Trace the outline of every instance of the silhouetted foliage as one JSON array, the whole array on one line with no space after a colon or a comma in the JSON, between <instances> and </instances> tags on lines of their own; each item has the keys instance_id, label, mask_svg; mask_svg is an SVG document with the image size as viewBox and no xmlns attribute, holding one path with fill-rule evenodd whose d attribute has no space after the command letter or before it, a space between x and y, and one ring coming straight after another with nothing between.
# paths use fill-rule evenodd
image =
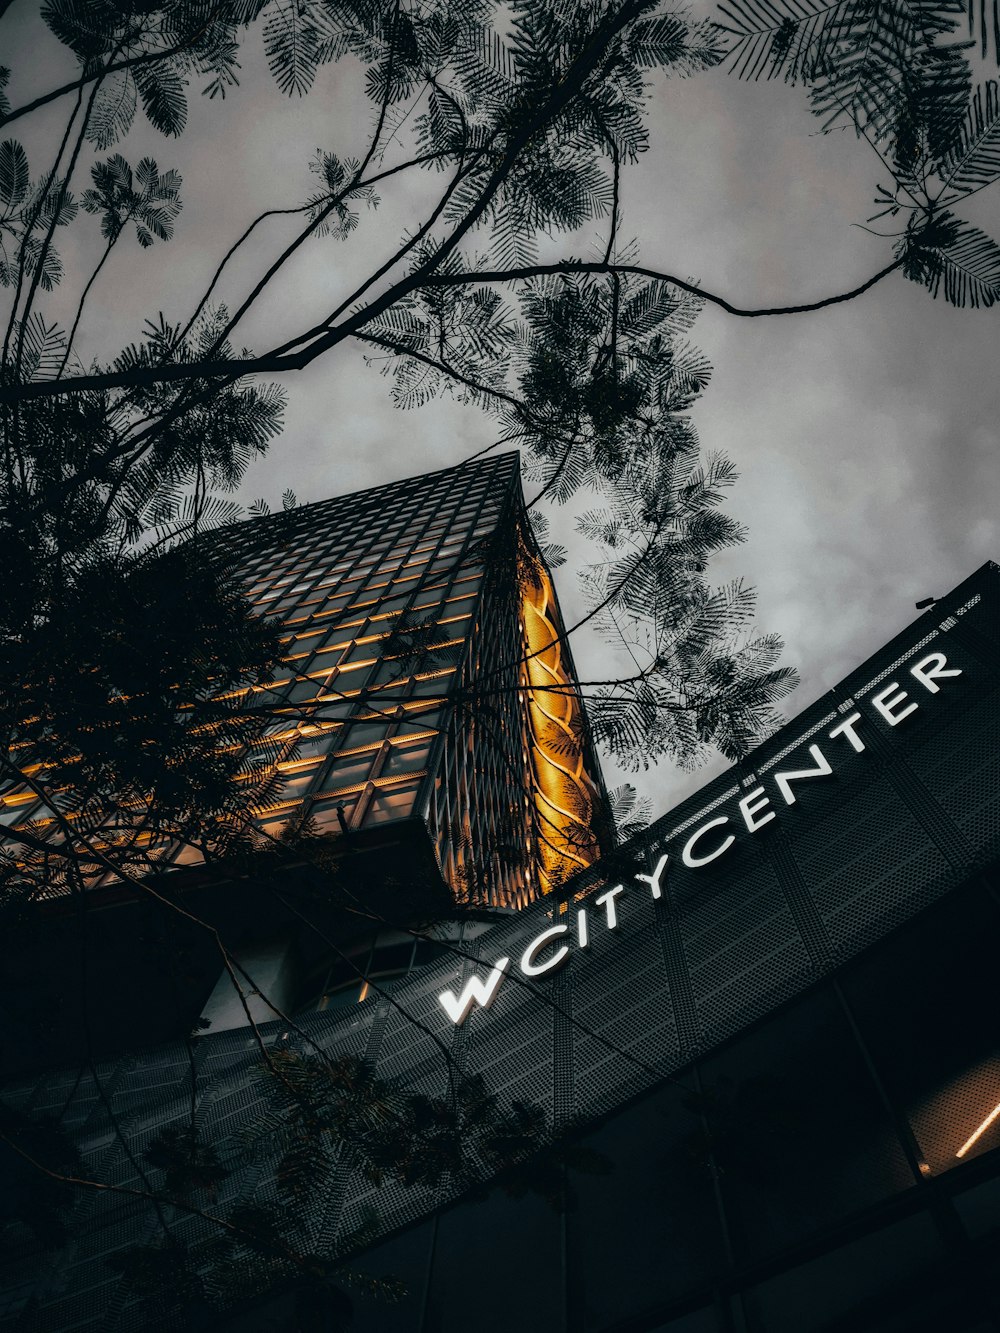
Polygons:
<instances>
[{"instance_id":1,"label":"silhouetted foliage","mask_svg":"<svg viewBox=\"0 0 1000 1333\"><path fill-rule=\"evenodd\" d=\"M969 41L962 41L965 18L985 57L992 39L994 57L1000 62L1000 10L994 0L990 19L986 7L949 0L931 5L840 0L832 4L722 0L723 29L732 39L726 62L742 79L778 78L807 87L824 132L847 126L874 149L891 180L878 184L873 220L892 217L904 223L895 250L903 275L958 306L989 307L1000 299L1000 246L982 231L953 217L950 208L1000 178L1000 129L996 80L986 79L974 87Z\"/></svg>"},{"instance_id":2,"label":"silhouetted foliage","mask_svg":"<svg viewBox=\"0 0 1000 1333\"><path fill-rule=\"evenodd\" d=\"M781 681L754 656L740 616L700 639L698 653L669 650L697 604L725 608L702 577L708 552L740 536L736 525L701 517L678 544L681 502L644 527L642 476L668 469L690 510L698 486L696 437L687 410L708 382L709 367L682 339L700 304L670 282L616 273L526 278L509 292L479 280L480 270L534 261L536 238L608 219L607 260L619 259L619 174L646 146L644 115L651 70L688 75L718 63L724 50L712 24L652 11L649 3L515 6L505 31L490 0L411 7L397 2L196 5L185 0L133 9L87 0L61 0L43 11L52 33L80 62L78 82L1 115L9 125L60 96L76 100L55 165L33 187L27 151L15 138L0 146L3 278L13 292L0 375L6 465L0 484L0 542L17 586L4 636L10 650L8 679L29 685L9 703L9 780L26 760L47 765L10 794L36 815L13 854L9 873L52 874L46 842L67 839L71 813L78 845L100 832L99 856L85 848L84 878L115 860L137 869L166 838L189 838L205 855L238 836L239 817L269 793L265 721L240 714L246 688L262 681L281 655L277 639L251 621L232 577L200 538L240 512L225 498L280 427L282 396L273 386L247 382L231 335L284 261L312 235L347 240L361 225L361 208L377 206L376 182L401 170L444 172L439 206L401 245L388 291L344 306L305 346L310 360L323 342L355 335L388 361L399 406L414 406L446 388L498 414L504 438L522 444L552 500L597 487L630 523L635 570L614 559L588 573L604 626L644 601L651 652L637 696L598 690L593 701L597 731L626 762L649 763L665 752L692 761L713 740L731 754L768 728ZM159 314L130 346L88 372L78 358L85 304L127 233L148 249L171 238L182 207L180 174L144 155L135 167L116 146L129 132L138 108L163 135L183 133L189 86L216 96L236 88L239 42L257 24L279 89L302 96L325 64L349 56L363 62L377 123L368 147L352 158L321 148L309 160L314 186L301 207L305 228L234 310L206 304L238 240L185 323ZM61 280L56 233L95 217L104 244L66 334L38 309L39 294ZM392 647L402 676L422 654L449 652L427 626L399 622ZM692 715L684 725L654 715L663 701ZM125 644L128 628L145 636L148 652ZM478 260L463 256L473 236L488 249ZM184 602L204 609L183 623L175 609ZM90 186L73 193L89 155ZM404 160L389 164L394 139Z\"/></svg>"},{"instance_id":3,"label":"silhouetted foliage","mask_svg":"<svg viewBox=\"0 0 1000 1333\"><path fill-rule=\"evenodd\" d=\"M21 1249L39 1246L48 1250L62 1245L67 1239L67 1213L75 1199L72 1187L59 1179L57 1175L74 1175L81 1162L75 1147L54 1116L32 1116L0 1104L0 1255L15 1259Z\"/></svg>"},{"instance_id":4,"label":"silhouetted foliage","mask_svg":"<svg viewBox=\"0 0 1000 1333\"><path fill-rule=\"evenodd\" d=\"M281 428L283 393L258 377L299 369L350 340L387 376L395 405L414 409L446 393L495 417L499 441L518 445L543 501L578 504L577 528L595 552L583 575L589 622L631 661L623 678L584 686L596 735L622 764L698 763L712 746L737 759L776 724L774 705L794 684L775 637L754 632L752 594L739 582L715 589L706 576L711 557L744 536L720 504L736 473L723 457L701 458L692 413L712 370L686 337L705 301L738 315L793 313L851 299L895 271L956 305L988 307L1000 299L1000 249L954 210L1000 177L1000 101L994 79L975 81L960 30L966 14L982 55L997 47L997 10L902 0L723 0L716 23L648 0L212 0L47 0L42 17L77 69L69 82L12 108L20 71L0 76L0 287L8 298L0 360L0 568L0 682L0 906L12 922L27 902L118 875L146 884L164 847L180 842L241 872L263 856L247 822L278 790L267 708L248 692L269 680L283 653L278 632L253 616L239 583L242 535L216 544L207 535L243 517L229 497ZM398 1296L398 1284L355 1274L338 1257L311 1252L295 1206L347 1154L375 1183L469 1188L499 1172L516 1193L529 1186L519 1168L547 1145L551 1154L529 1177L551 1200L564 1202L567 1164L536 1106L502 1106L481 1080L456 1079L447 1098L417 1094L379 1079L367 1064L272 1049L259 1073L272 1107L238 1143L205 1143L193 1118L162 1127L132 1166L157 1176L158 1239L121 1254L118 1267L155 1327L210 1325L213 1312L290 1281L300 1328L346 1327L350 1284ZM646 113L654 78L696 76L720 64L742 76L802 83L824 130L846 127L873 146L881 162L875 217L897 221L893 261L857 289L802 306L744 311L692 279L645 269L623 230L622 180L648 146ZM224 245L204 291L184 292L176 260L151 279L147 325L128 345L107 349L83 316L133 237L152 266L183 220L181 174L123 143L139 119L170 140L184 134L192 92L218 100L237 93L243 41L259 33L271 77L284 95L305 96L323 69L345 59L364 71L366 137L356 145L287 145L302 156L303 198L281 199ZM239 325L305 243L349 245L386 189L424 172L438 190L381 268L356 268L339 308L256 355L235 340ZM55 1127L5 1116L2 1128L11 1156L10 1214L47 1244L59 1243L64 1186L48 1176L34 1213L23 1204L29 1158L65 1177L77 1166ZM215 1200L240 1157L269 1167L274 1197L204 1215L211 1240L178 1240L169 1210ZM297 219L292 240L266 252L241 295L218 301L233 258L278 214ZM438 628L401 617L387 645L401 675L451 650ZM66 126L49 162L18 138L20 121L52 106ZM67 228L91 229L98 256L90 274L66 273ZM51 321L43 302L69 276L75 285L68 330ZM307 846L320 864L333 858L301 821L270 853ZM618 790L614 814L625 834L646 818L631 789ZM286 491L279 514L259 500L249 512L264 524L288 522L296 498ZM699 1110L723 1138L731 1115L720 1102ZM540 263L540 244L562 239L563 258ZM582 230L596 238L590 259L576 256ZM487 673L474 698L488 718Z\"/></svg>"}]
</instances>

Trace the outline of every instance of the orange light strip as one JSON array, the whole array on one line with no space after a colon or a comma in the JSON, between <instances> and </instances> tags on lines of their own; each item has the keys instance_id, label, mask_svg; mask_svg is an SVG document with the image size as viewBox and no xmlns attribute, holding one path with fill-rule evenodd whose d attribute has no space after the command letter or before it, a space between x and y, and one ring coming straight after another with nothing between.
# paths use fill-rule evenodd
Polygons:
<instances>
[{"instance_id":1,"label":"orange light strip","mask_svg":"<svg viewBox=\"0 0 1000 1333\"><path fill-rule=\"evenodd\" d=\"M594 862L600 852L592 829L596 792L585 766L580 708L564 659L554 592L548 573L529 551L522 547L519 575L522 620L527 651L522 678L527 690L528 723L532 740L531 755L538 838L539 876L543 892L551 892L571 873Z\"/></svg>"},{"instance_id":2,"label":"orange light strip","mask_svg":"<svg viewBox=\"0 0 1000 1333\"><path fill-rule=\"evenodd\" d=\"M955 1155L958 1159L963 1157L1000 1115L1000 1105L999 1103L967 1140L958 1150Z\"/></svg>"}]
</instances>

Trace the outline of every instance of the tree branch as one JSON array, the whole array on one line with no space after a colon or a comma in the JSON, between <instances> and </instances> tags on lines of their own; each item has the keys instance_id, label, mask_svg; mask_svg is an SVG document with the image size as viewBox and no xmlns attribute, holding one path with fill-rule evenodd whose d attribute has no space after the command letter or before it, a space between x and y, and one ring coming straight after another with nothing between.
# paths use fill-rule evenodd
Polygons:
<instances>
[{"instance_id":1,"label":"tree branch","mask_svg":"<svg viewBox=\"0 0 1000 1333\"><path fill-rule=\"evenodd\" d=\"M191 1216L199 1217L235 1237L248 1241L252 1246L265 1248L311 1273L315 1271L315 1258L299 1254L281 1242L273 1243L218 1216L177 1198L58 1172L47 1167L24 1150L7 1135L0 1131L0 1139L15 1153L39 1172L60 1183L99 1192L116 1194L139 1199L155 1205L167 1205Z\"/></svg>"},{"instance_id":2,"label":"tree branch","mask_svg":"<svg viewBox=\"0 0 1000 1333\"><path fill-rule=\"evenodd\" d=\"M102 69L90 73L39 96L31 102L12 110L0 119L0 129L73 91L80 91L96 79L101 80L114 73L168 59L182 52L207 29L208 25L218 14L217 8L202 25L186 36L177 45L159 51L147 52L112 62ZM4 9L0 9L1 17Z\"/></svg>"},{"instance_id":3,"label":"tree branch","mask_svg":"<svg viewBox=\"0 0 1000 1333\"><path fill-rule=\"evenodd\" d=\"M898 258L858 286L845 292L811 302L792 305L754 308L737 307L725 298L685 279L641 266L568 260L546 265L535 265L506 270L431 275L420 285L427 286L474 285L478 283L499 283L516 281L551 275L590 274L634 275L665 282L720 308L735 316L749 318L779 315L809 313L858 298L902 265Z\"/></svg>"},{"instance_id":4,"label":"tree branch","mask_svg":"<svg viewBox=\"0 0 1000 1333\"><path fill-rule=\"evenodd\" d=\"M748 318L809 313L858 298L902 265L898 258L852 290L809 303L758 308L744 308L683 278L635 265L616 265L599 262L568 261L501 271L466 272L455 274L424 273L402 283L391 294L391 299L383 298L299 352L269 352L253 358L222 360L74 377L58 382L41 382L0 388L0 402L22 401L76 391L149 386L159 383L200 378L238 378L255 374L278 374L305 368L311 361L349 336L355 336L364 325L410 291L422 287L470 285L519 281L549 275L590 274L631 274L671 284L735 316Z\"/></svg>"},{"instance_id":5,"label":"tree branch","mask_svg":"<svg viewBox=\"0 0 1000 1333\"><path fill-rule=\"evenodd\" d=\"M252 373L274 373L303 368L323 352L353 334L404 297L421 288L484 215L521 154L537 133L564 111L598 63L615 37L653 4L653 0L631 0L617 12L606 16L546 102L511 136L502 157L490 175L475 203L422 267L401 280L338 327L332 328L301 352L287 355L280 351L244 360L213 361L199 365L170 366L71 378L61 382L63 392L101 388L145 386L168 381L227 376L241 377ZM53 394L48 383L0 389L0 401L21 401Z\"/></svg>"}]
</instances>

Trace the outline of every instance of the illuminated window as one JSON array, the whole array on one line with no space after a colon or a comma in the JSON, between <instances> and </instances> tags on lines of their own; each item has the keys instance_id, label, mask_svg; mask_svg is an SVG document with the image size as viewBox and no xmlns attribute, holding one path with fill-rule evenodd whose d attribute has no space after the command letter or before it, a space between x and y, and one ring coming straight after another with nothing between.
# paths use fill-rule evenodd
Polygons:
<instances>
[{"instance_id":1,"label":"illuminated window","mask_svg":"<svg viewBox=\"0 0 1000 1333\"><path fill-rule=\"evenodd\" d=\"M388 788L376 791L364 819L365 826L384 822L405 817L411 813L419 785L415 780Z\"/></svg>"},{"instance_id":2,"label":"illuminated window","mask_svg":"<svg viewBox=\"0 0 1000 1333\"><path fill-rule=\"evenodd\" d=\"M383 776L396 776L408 773L414 773L425 769L430 747L429 740L399 741L393 744L383 770Z\"/></svg>"},{"instance_id":3,"label":"illuminated window","mask_svg":"<svg viewBox=\"0 0 1000 1333\"><path fill-rule=\"evenodd\" d=\"M318 790L323 792L356 786L364 781L371 771L378 750L369 750L357 755L340 757L334 760L332 766L319 785Z\"/></svg>"}]
</instances>

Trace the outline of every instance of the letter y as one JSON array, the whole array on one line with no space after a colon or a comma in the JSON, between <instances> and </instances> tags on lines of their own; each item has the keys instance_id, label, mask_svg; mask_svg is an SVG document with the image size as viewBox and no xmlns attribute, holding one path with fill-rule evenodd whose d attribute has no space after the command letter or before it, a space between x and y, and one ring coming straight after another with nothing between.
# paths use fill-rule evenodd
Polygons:
<instances>
[{"instance_id":1,"label":"letter y","mask_svg":"<svg viewBox=\"0 0 1000 1333\"><path fill-rule=\"evenodd\" d=\"M651 875L638 872L633 876L638 880L649 884L652 896L654 900L662 898L661 879L669 859L669 854L663 854L659 859L655 868Z\"/></svg>"}]
</instances>

